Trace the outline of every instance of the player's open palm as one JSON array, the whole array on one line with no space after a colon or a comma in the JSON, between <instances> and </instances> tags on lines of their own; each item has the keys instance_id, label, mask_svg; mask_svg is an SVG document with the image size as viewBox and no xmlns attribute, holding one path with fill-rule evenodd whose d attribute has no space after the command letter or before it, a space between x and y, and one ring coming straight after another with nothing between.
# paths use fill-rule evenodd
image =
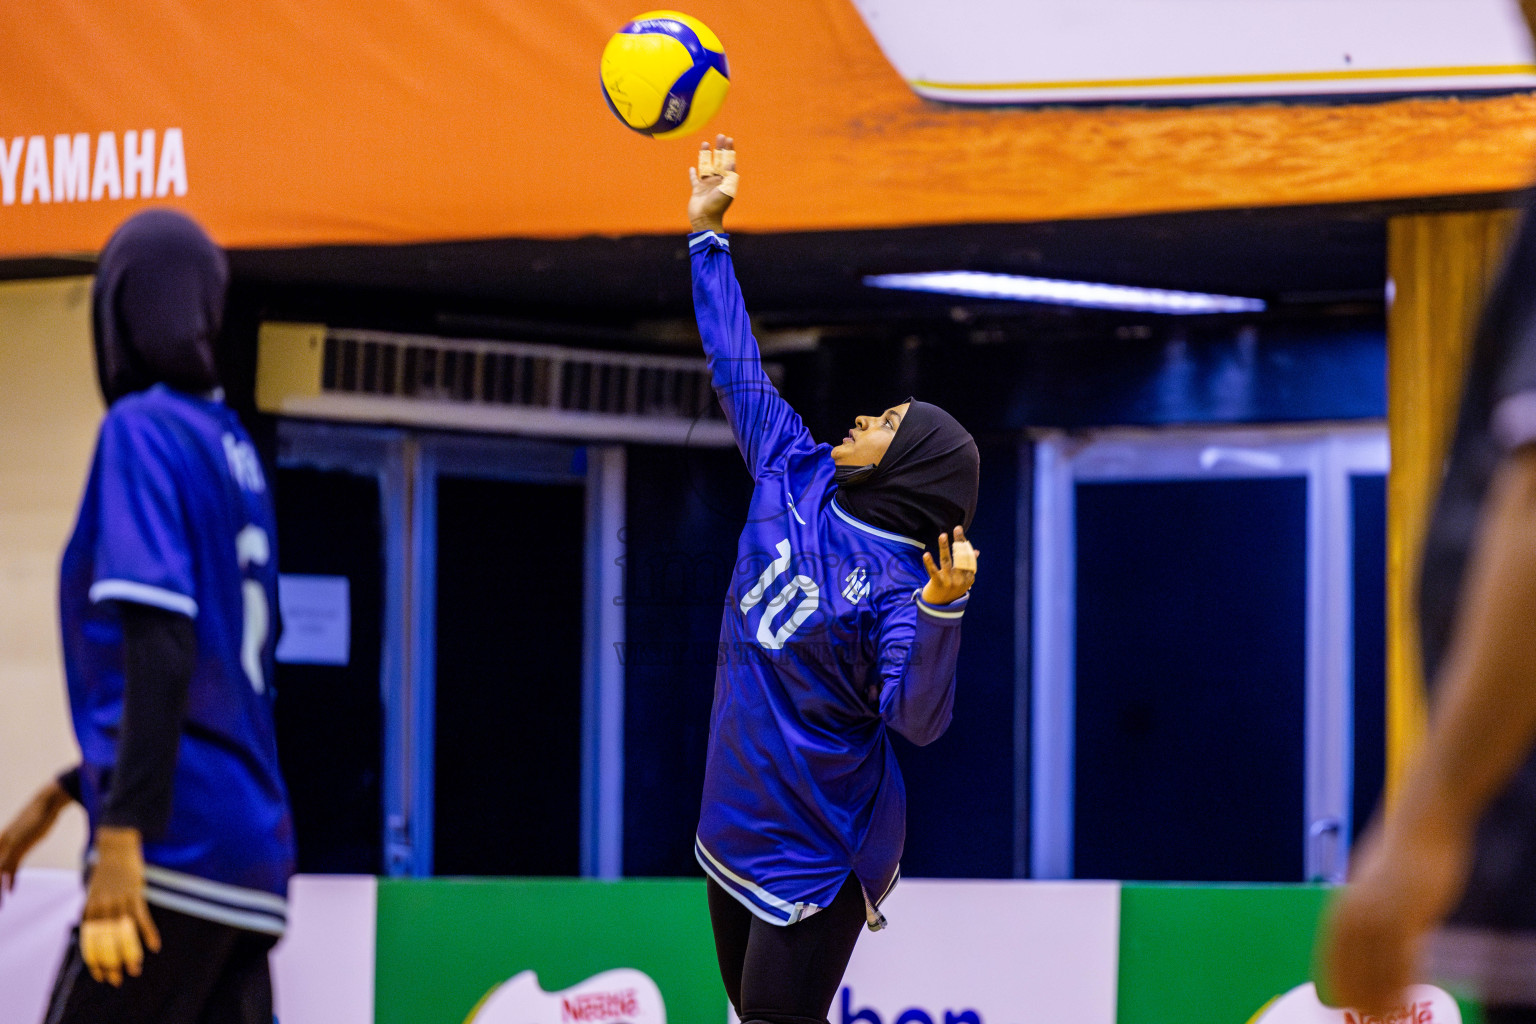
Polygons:
<instances>
[{"instance_id":1,"label":"player's open palm","mask_svg":"<svg viewBox=\"0 0 1536 1024\"><path fill-rule=\"evenodd\" d=\"M718 134L713 149L708 142L701 143L698 157L698 167L688 169L692 190L688 206L690 225L694 231L714 230L723 231L723 216L735 198L739 181L733 138Z\"/></svg>"}]
</instances>

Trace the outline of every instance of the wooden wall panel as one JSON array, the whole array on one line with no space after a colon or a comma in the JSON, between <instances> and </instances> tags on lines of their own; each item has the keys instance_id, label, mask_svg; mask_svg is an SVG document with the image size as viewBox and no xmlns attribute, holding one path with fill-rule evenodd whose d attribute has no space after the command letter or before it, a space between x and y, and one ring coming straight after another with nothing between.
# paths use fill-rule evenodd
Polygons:
<instances>
[{"instance_id":1,"label":"wooden wall panel","mask_svg":"<svg viewBox=\"0 0 1536 1024\"><path fill-rule=\"evenodd\" d=\"M1388 413L1392 460L1388 486L1388 548L1387 617L1388 635L1387 782L1389 798L1425 731L1426 709L1417 631L1416 600L1419 553L1454 426L1467 358L1480 309L1497 273L1518 214L1513 210L1397 217L1389 223L1388 270L1395 292L1388 316Z\"/></svg>"},{"instance_id":2,"label":"wooden wall panel","mask_svg":"<svg viewBox=\"0 0 1536 1024\"><path fill-rule=\"evenodd\" d=\"M72 527L103 409L96 386L90 334L90 279L81 277L49 281L0 283L0 502L0 824L8 820L46 778L78 761L65 692L56 599L59 560ZM33 867L78 868L84 840L84 815L72 808L26 862Z\"/></svg>"}]
</instances>

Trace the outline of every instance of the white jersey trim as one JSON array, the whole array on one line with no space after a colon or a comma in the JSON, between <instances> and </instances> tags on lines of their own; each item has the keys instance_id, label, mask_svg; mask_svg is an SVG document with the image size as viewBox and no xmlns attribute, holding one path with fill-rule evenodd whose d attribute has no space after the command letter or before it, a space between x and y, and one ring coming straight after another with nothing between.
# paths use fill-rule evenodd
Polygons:
<instances>
[{"instance_id":1,"label":"white jersey trim","mask_svg":"<svg viewBox=\"0 0 1536 1024\"><path fill-rule=\"evenodd\" d=\"M186 894L261 912L282 915L286 914L287 902L285 898L272 893L218 882L154 865L148 863L145 868L146 882Z\"/></svg>"},{"instance_id":2,"label":"white jersey trim","mask_svg":"<svg viewBox=\"0 0 1536 1024\"><path fill-rule=\"evenodd\" d=\"M866 913L866 924L870 931L881 931L887 926L888 922L879 908L895 887L900 878L900 868L899 863L890 882L879 897L872 900L867 891L863 891Z\"/></svg>"},{"instance_id":3,"label":"white jersey trim","mask_svg":"<svg viewBox=\"0 0 1536 1024\"><path fill-rule=\"evenodd\" d=\"M729 242L727 237L718 234L711 229L690 239L689 244L690 250L706 245L711 241L716 241L729 252Z\"/></svg>"},{"instance_id":4,"label":"white jersey trim","mask_svg":"<svg viewBox=\"0 0 1536 1024\"><path fill-rule=\"evenodd\" d=\"M279 936L283 935L286 929L285 919L258 912L243 911L161 889L152 885L146 885L145 902L201 919L250 931Z\"/></svg>"},{"instance_id":5,"label":"white jersey trim","mask_svg":"<svg viewBox=\"0 0 1536 1024\"><path fill-rule=\"evenodd\" d=\"M89 600L94 603L110 600L121 600L163 609L185 615L190 618L196 618L199 607L193 598L167 589L126 580L107 579L98 581L91 586L88 592Z\"/></svg>"},{"instance_id":6,"label":"white jersey trim","mask_svg":"<svg viewBox=\"0 0 1536 1024\"><path fill-rule=\"evenodd\" d=\"M962 618L964 613L964 607L951 611L929 604L921 598L921 589L913 593L913 599L920 609L930 615L937 618L953 620Z\"/></svg>"},{"instance_id":7,"label":"white jersey trim","mask_svg":"<svg viewBox=\"0 0 1536 1024\"><path fill-rule=\"evenodd\" d=\"M785 926L792 924L822 909L819 905L804 903L790 904L747 879L734 873L712 855L696 836L695 848L696 858L704 871L756 916L774 925ZM784 916L775 916L753 900L758 900L780 911Z\"/></svg>"},{"instance_id":8,"label":"white jersey trim","mask_svg":"<svg viewBox=\"0 0 1536 1024\"><path fill-rule=\"evenodd\" d=\"M284 934L286 927L287 903L286 898L267 892L217 882L150 864L145 864L145 896L146 902L202 919L247 930L280 936ZM87 855L87 864L95 865L99 853L93 848Z\"/></svg>"},{"instance_id":9,"label":"white jersey trim","mask_svg":"<svg viewBox=\"0 0 1536 1024\"><path fill-rule=\"evenodd\" d=\"M842 509L834 495L830 503L832 509L835 514L851 526L862 531L889 541L897 542L914 547L921 551L926 549L926 545L922 542L902 535L879 529L863 522Z\"/></svg>"}]
</instances>

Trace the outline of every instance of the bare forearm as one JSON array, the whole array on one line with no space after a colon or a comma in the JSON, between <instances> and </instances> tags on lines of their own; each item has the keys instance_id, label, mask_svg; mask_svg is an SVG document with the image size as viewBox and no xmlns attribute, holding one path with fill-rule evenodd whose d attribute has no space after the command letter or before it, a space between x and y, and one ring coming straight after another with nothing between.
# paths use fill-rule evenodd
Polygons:
<instances>
[{"instance_id":1,"label":"bare forearm","mask_svg":"<svg viewBox=\"0 0 1536 1024\"><path fill-rule=\"evenodd\" d=\"M44 785L35 797L46 810L51 817L57 815L75 799L63 783L56 779Z\"/></svg>"},{"instance_id":2,"label":"bare forearm","mask_svg":"<svg viewBox=\"0 0 1536 1024\"><path fill-rule=\"evenodd\" d=\"M71 801L71 796L56 778L41 787L9 823L0 828L0 894L14 885L15 876L28 852L46 835L61 812Z\"/></svg>"},{"instance_id":3,"label":"bare forearm","mask_svg":"<svg viewBox=\"0 0 1536 1024\"><path fill-rule=\"evenodd\" d=\"M1536 736L1536 449L1525 448L1509 458L1493 483L1468 574L1452 642L1440 672L1431 729L1422 755L1406 782L1400 809L1406 819L1422 821L1435 816L1454 826L1470 827L1526 757Z\"/></svg>"}]
</instances>

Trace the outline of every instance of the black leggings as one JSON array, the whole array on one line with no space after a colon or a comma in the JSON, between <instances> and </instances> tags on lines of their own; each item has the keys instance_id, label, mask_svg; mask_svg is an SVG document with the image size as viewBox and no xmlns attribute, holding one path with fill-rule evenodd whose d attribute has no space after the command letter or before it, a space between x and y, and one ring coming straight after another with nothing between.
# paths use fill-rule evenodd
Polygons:
<instances>
[{"instance_id":1,"label":"black leggings","mask_svg":"<svg viewBox=\"0 0 1536 1024\"><path fill-rule=\"evenodd\" d=\"M84 966L76 928L57 977L44 1024L273 1024L273 1000L268 957L275 938L198 918L153 905L149 909L164 943L161 953L146 953L141 976L125 978L120 989L93 980Z\"/></svg>"},{"instance_id":2,"label":"black leggings","mask_svg":"<svg viewBox=\"0 0 1536 1024\"><path fill-rule=\"evenodd\" d=\"M823 1024L840 985L855 944L866 919L862 888L851 873L831 905L793 925L778 926L758 918L713 880L708 880L708 902L722 980L731 1003L745 1024Z\"/></svg>"}]
</instances>

